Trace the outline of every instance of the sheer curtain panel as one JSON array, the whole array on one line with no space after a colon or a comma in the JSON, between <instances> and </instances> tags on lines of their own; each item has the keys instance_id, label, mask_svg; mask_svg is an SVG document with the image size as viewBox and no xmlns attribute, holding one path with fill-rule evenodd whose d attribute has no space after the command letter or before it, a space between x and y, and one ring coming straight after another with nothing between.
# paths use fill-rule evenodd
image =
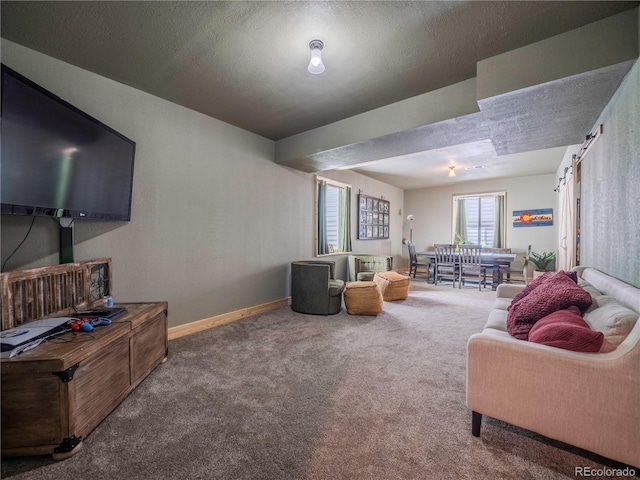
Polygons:
<instances>
[{"instance_id":1,"label":"sheer curtain panel","mask_svg":"<svg viewBox=\"0 0 640 480\"><path fill-rule=\"evenodd\" d=\"M557 260L557 270L569 270L575 266L574 257L574 204L575 200L574 195L574 186L573 175L568 172L564 185L560 185L559 190L559 248Z\"/></svg>"}]
</instances>

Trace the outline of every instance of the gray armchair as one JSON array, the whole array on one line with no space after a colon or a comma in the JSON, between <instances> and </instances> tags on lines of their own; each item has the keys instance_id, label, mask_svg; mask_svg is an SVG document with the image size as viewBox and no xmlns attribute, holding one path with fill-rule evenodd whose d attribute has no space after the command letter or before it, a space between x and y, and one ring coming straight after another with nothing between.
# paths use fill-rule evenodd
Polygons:
<instances>
[{"instance_id":1,"label":"gray armchair","mask_svg":"<svg viewBox=\"0 0 640 480\"><path fill-rule=\"evenodd\" d=\"M291 263L291 310L301 313L323 315L335 314L340 312L342 304L342 293L344 289L344 281L335 279L335 261L297 261Z\"/></svg>"}]
</instances>

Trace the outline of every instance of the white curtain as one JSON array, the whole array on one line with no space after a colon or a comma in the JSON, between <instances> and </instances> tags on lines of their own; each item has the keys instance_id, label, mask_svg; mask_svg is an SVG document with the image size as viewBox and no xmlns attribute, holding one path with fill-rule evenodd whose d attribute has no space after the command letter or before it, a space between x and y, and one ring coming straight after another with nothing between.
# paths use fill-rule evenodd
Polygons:
<instances>
[{"instance_id":1,"label":"white curtain","mask_svg":"<svg viewBox=\"0 0 640 480\"><path fill-rule=\"evenodd\" d=\"M572 173L567 173L564 185L560 185L559 192L559 249L557 261L557 270L570 270L574 266L574 249L575 243L574 222L574 183Z\"/></svg>"}]
</instances>

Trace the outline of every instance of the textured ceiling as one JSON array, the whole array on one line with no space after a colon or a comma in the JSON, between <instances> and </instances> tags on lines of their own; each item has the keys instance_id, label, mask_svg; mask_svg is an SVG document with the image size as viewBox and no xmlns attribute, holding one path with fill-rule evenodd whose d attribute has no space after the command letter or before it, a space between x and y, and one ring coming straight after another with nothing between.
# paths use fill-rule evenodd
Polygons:
<instances>
[{"instance_id":1,"label":"textured ceiling","mask_svg":"<svg viewBox=\"0 0 640 480\"><path fill-rule=\"evenodd\" d=\"M2 2L1 37L277 141L286 137L476 76L476 61L564 32L635 6L636 2L467 2L463 1L443 2L196 2L114 2L108 1L46 2ZM323 56L327 69L323 75L313 76L305 70L309 60L308 42L317 36L325 42Z\"/></svg>"},{"instance_id":2,"label":"textured ceiling","mask_svg":"<svg viewBox=\"0 0 640 480\"><path fill-rule=\"evenodd\" d=\"M276 141L475 77L477 62L568 31L637 6L640 2L590 1L490 1L400 2L378 1L302 2L92 1L63 2L1 2L1 37ZM434 168L445 168L455 157L460 165L475 163L495 164L498 169L469 172L469 179L505 176L553 172L562 157L556 141L531 142L531 135L510 129L525 97L514 98L504 95L478 102L481 112L329 150L289 162L289 166L311 171L362 164L357 171L406 189L435 184ZM599 109L624 72L601 72L606 78L589 78L589 85L602 84L605 91L591 86L595 101L587 108ZM310 39L322 38L325 73L317 76L307 73ZM551 100L572 102L572 80L543 88ZM533 157L514 158L513 153L531 151L533 147L548 150L535 158L554 157L541 162L533 169L527 166ZM422 177L401 172L413 159L412 167L429 165ZM531 115L530 126L547 125L549 111L547 117ZM591 125L574 124L570 127L584 135ZM569 139L566 121L557 134ZM527 93L535 98L541 93L533 89ZM494 140L488 151L487 138Z\"/></svg>"}]
</instances>

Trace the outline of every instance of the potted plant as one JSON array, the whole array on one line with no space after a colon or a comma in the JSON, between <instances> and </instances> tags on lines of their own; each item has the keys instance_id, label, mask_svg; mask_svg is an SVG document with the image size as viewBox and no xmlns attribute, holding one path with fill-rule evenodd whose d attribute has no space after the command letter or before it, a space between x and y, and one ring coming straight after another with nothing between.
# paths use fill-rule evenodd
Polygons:
<instances>
[{"instance_id":1,"label":"potted plant","mask_svg":"<svg viewBox=\"0 0 640 480\"><path fill-rule=\"evenodd\" d=\"M471 242L463 237L458 233L456 233L455 238L454 244L457 245L462 245L471 244Z\"/></svg>"},{"instance_id":2,"label":"potted plant","mask_svg":"<svg viewBox=\"0 0 640 480\"><path fill-rule=\"evenodd\" d=\"M556 256L555 252L544 252L540 254L532 251L529 258L530 262L535 265L535 272L544 272L548 271L550 263L555 260ZM535 273L534 271L534 276L538 276Z\"/></svg>"}]
</instances>

